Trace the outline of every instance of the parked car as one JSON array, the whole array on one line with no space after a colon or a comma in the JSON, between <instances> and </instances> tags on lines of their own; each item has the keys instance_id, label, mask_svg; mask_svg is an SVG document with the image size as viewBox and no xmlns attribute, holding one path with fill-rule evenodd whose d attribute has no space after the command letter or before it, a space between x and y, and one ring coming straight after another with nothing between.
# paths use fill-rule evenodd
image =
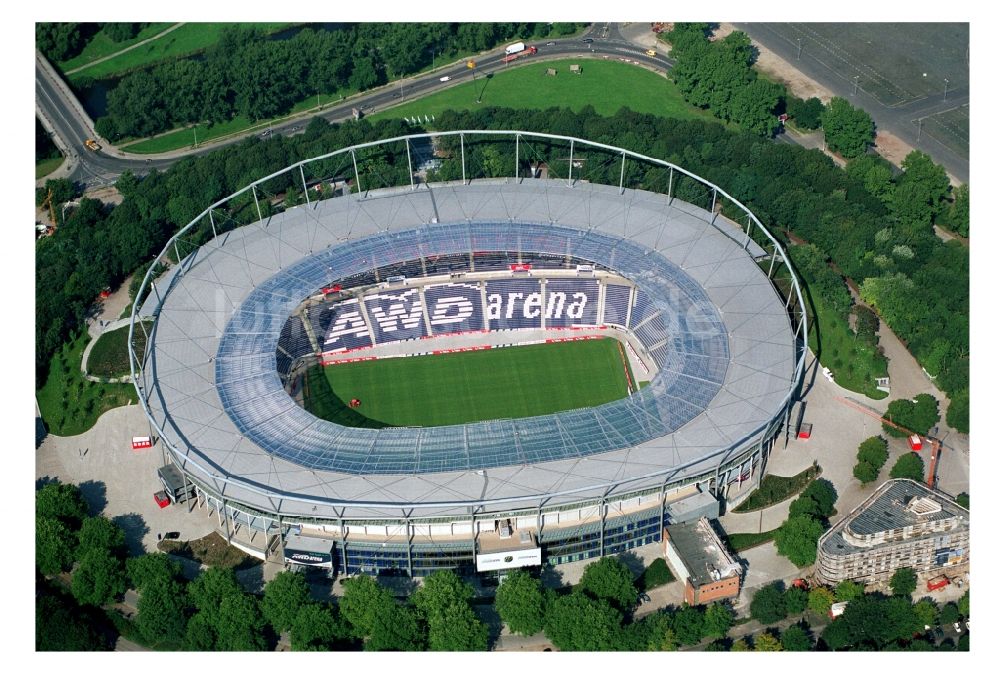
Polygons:
<instances>
[{"instance_id":1,"label":"parked car","mask_svg":"<svg viewBox=\"0 0 1000 676\"><path fill-rule=\"evenodd\" d=\"M594 42L594 39L592 38L585 38L581 41L583 41L583 43L589 43L587 44Z\"/></svg>"},{"instance_id":2,"label":"parked car","mask_svg":"<svg viewBox=\"0 0 1000 676\"><path fill-rule=\"evenodd\" d=\"M556 43L552 41L546 43L546 46L554 46Z\"/></svg>"},{"instance_id":3,"label":"parked car","mask_svg":"<svg viewBox=\"0 0 1000 676\"><path fill-rule=\"evenodd\" d=\"M447 82L451 80L451 77L449 76L444 76L438 79L441 82Z\"/></svg>"},{"instance_id":4,"label":"parked car","mask_svg":"<svg viewBox=\"0 0 1000 676\"><path fill-rule=\"evenodd\" d=\"M170 503L170 499L164 491L157 491L153 496L156 503L161 509L167 507Z\"/></svg>"},{"instance_id":5,"label":"parked car","mask_svg":"<svg viewBox=\"0 0 1000 676\"><path fill-rule=\"evenodd\" d=\"M180 538L180 533L177 531L172 531L164 533L163 539L175 540Z\"/></svg>"},{"instance_id":6,"label":"parked car","mask_svg":"<svg viewBox=\"0 0 1000 676\"><path fill-rule=\"evenodd\" d=\"M961 633L962 630L960 622L956 622L952 624L954 628L956 632L957 633Z\"/></svg>"}]
</instances>

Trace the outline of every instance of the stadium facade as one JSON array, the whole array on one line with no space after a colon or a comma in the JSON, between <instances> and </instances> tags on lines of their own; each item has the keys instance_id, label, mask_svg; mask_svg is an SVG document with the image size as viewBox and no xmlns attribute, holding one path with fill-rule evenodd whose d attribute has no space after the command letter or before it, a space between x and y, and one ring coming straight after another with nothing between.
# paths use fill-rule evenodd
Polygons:
<instances>
[{"instance_id":1,"label":"stadium facade","mask_svg":"<svg viewBox=\"0 0 1000 676\"><path fill-rule=\"evenodd\" d=\"M343 573L400 571L419 576L441 567L483 571L544 562L559 564L661 541L666 524L710 514L719 499L737 503L757 483L802 382L806 328L801 292L782 249L752 213L718 187L670 163L586 140L535 133L466 131L414 135L354 146L284 168L211 205L171 240L157 260L169 269L157 279L150 268L133 311L130 346L137 331L147 332L145 353L131 351L133 382L164 456L194 487L199 506L215 513L225 536L260 557L280 548L289 536L327 538L333 551L322 562ZM353 429L314 417L290 396L305 365L375 353L414 354L442 335L501 337L514 344L535 336L584 335L616 335L649 374L649 385L602 406L533 417L424 428ZM491 144L514 159L506 177L477 163L469 144ZM422 166L430 149L458 174L461 180L426 183ZM298 185L306 203L285 208L288 185ZM683 184L688 203L673 194Z\"/></svg>"}]
</instances>

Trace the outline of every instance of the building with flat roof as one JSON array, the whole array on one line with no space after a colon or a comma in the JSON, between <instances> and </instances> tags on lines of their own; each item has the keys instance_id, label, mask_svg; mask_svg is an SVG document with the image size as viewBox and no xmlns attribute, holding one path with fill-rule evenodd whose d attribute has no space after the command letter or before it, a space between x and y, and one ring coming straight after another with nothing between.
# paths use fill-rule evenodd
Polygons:
<instances>
[{"instance_id":1,"label":"building with flat roof","mask_svg":"<svg viewBox=\"0 0 1000 676\"><path fill-rule=\"evenodd\" d=\"M740 591L740 582L743 571L741 564L730 554L707 518L702 517L697 521L667 526L664 535L664 551L666 560L677 578L685 582L685 601L692 605L702 604L721 599L736 597Z\"/></svg>"},{"instance_id":2,"label":"building with flat roof","mask_svg":"<svg viewBox=\"0 0 1000 676\"><path fill-rule=\"evenodd\" d=\"M909 567L918 573L939 574L949 569L967 565L969 560L969 512L945 494L909 479L894 479L883 484L865 501L823 535L818 542L816 573L823 582L834 583L849 579L866 585L886 582L898 568Z\"/></svg>"}]
</instances>

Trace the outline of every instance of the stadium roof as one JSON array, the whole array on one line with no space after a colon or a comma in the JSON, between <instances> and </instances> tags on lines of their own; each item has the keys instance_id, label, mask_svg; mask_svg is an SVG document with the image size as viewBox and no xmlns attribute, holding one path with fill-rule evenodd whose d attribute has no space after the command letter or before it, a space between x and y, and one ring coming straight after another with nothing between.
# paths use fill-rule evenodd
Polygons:
<instances>
[{"instance_id":1,"label":"stadium roof","mask_svg":"<svg viewBox=\"0 0 1000 676\"><path fill-rule=\"evenodd\" d=\"M530 180L523 183L492 181L383 190L360 200L355 194L296 208L224 234L197 250L156 284L162 303L143 380L151 415L182 454L191 458L220 492L265 510L308 512L316 499L377 515L385 505L453 505L524 500L577 491L565 500L602 495L610 484L644 486L704 472L759 433L781 411L793 381L796 359L793 335L783 303L753 258L765 253L724 218L713 224L709 212L662 195L584 183L570 187L563 181ZM522 251L563 251L610 266L642 287L667 313L681 340L653 383L636 396L596 408L525 419L436 428L367 430L341 427L319 420L296 405L281 388L273 352L284 320L303 298L342 274L433 253L508 248L519 240ZM158 295L149 294L142 315L154 313ZM242 477L245 487L224 479ZM323 517L344 514L324 509Z\"/></svg>"}]
</instances>

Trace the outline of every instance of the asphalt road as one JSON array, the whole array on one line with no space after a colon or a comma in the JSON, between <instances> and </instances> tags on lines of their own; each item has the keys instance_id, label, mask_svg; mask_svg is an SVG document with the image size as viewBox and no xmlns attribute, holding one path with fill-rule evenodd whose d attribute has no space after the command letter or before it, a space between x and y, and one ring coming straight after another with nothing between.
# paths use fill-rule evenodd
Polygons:
<instances>
[{"instance_id":1,"label":"asphalt road","mask_svg":"<svg viewBox=\"0 0 1000 676\"><path fill-rule=\"evenodd\" d=\"M162 170L186 156L203 154L262 132L253 131L238 137L159 155L137 155L106 147L99 151L91 151L83 144L86 139L95 137L92 122L66 85L36 51L36 107L60 140L56 142L64 151L68 146L71 168L68 178L92 188L112 184L123 171L130 170L136 174L143 174L154 168ZM358 108L367 114L473 79L473 71L462 61L433 71L384 86L370 93L352 98L323 111L320 116L330 121L342 121L352 117L352 108ZM596 23L581 37L532 42L538 49L538 55L521 57L525 59L564 56L605 56L629 59L662 71L672 66L672 62L660 55L648 57L643 49L625 40L613 23ZM474 58L477 64L474 75L478 78L505 68L502 60L504 53L501 48ZM291 120L271 127L271 134L289 135L302 132L312 115ZM440 82L446 76L451 79L446 82Z\"/></svg>"},{"instance_id":2,"label":"asphalt road","mask_svg":"<svg viewBox=\"0 0 1000 676\"><path fill-rule=\"evenodd\" d=\"M862 107L871 115L879 129L887 130L908 144L927 153L961 181L967 182L969 178L969 161L929 135L926 129L922 130L920 120L945 111L969 104L969 87L965 85L948 90L946 100L944 96L927 97L896 106L886 106L860 88L855 95L853 79L846 79L804 49L798 59L798 46L765 24L734 24L734 25L800 70L804 74L837 94L849 100L853 105Z\"/></svg>"}]
</instances>

